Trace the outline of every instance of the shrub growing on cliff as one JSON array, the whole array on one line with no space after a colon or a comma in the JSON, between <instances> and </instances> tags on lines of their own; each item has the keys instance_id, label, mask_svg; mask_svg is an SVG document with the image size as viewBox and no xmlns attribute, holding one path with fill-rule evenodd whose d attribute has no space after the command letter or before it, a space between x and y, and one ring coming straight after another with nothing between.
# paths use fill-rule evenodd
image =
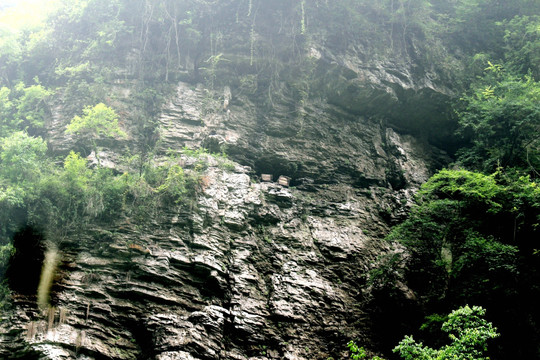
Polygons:
<instances>
[{"instance_id":1,"label":"shrub growing on cliff","mask_svg":"<svg viewBox=\"0 0 540 360\"><path fill-rule=\"evenodd\" d=\"M15 88L16 92L20 94L20 95L16 101L16 107L17 111L15 117L18 123L20 122L19 128L28 129L33 133L42 131L49 112L49 110L47 102L52 93L40 84L25 87L23 83L19 83Z\"/></svg>"},{"instance_id":2,"label":"shrub growing on cliff","mask_svg":"<svg viewBox=\"0 0 540 360\"><path fill-rule=\"evenodd\" d=\"M41 138L30 137L26 132L16 132L10 136L0 140L0 176L1 176L13 182L13 185L21 186L28 182L32 182L38 178L44 166L44 162L47 145Z\"/></svg>"},{"instance_id":3,"label":"shrub growing on cliff","mask_svg":"<svg viewBox=\"0 0 540 360\"><path fill-rule=\"evenodd\" d=\"M362 360L367 358L367 353L363 347L359 347L354 341L350 341L347 343L347 347L348 347L351 354L350 353L350 358L354 360ZM383 360L385 359L378 357L380 356L375 356L370 359L372 360Z\"/></svg>"},{"instance_id":4,"label":"shrub growing on cliff","mask_svg":"<svg viewBox=\"0 0 540 360\"><path fill-rule=\"evenodd\" d=\"M459 116L460 131L466 138L470 139L471 145L460 150L460 161L471 168L488 172L494 171L498 166L527 168L531 173L540 171L540 138L539 134L540 120L540 83L534 80L531 75L520 77L512 75L498 65L489 63L485 76L474 83L470 91L462 98L464 107Z\"/></svg>"},{"instance_id":5,"label":"shrub growing on cliff","mask_svg":"<svg viewBox=\"0 0 540 360\"><path fill-rule=\"evenodd\" d=\"M107 137L112 137L116 136L121 137L127 137L127 135L120 127L118 123L118 117L115 111L111 108L102 103L100 103L92 107L88 106L83 109L83 117L76 116L72 119L71 123L67 126L66 131L68 133L73 133L81 136L84 141L89 141L94 152L99 166L100 164L99 155L98 157L97 139L104 136Z\"/></svg>"},{"instance_id":6,"label":"shrub growing on cliff","mask_svg":"<svg viewBox=\"0 0 540 360\"><path fill-rule=\"evenodd\" d=\"M447 333L451 341L449 345L444 346L438 350L433 349L415 341L412 336L406 336L393 351L401 356L404 360L443 360L447 359L464 360L486 360L490 359L484 354L487 350L487 340L498 337L497 329L489 322L484 319L485 311L483 308L476 306L471 307L466 306L458 309L449 314L448 320L442 324L442 330Z\"/></svg>"},{"instance_id":7,"label":"shrub growing on cliff","mask_svg":"<svg viewBox=\"0 0 540 360\"><path fill-rule=\"evenodd\" d=\"M26 87L22 82L15 85L12 91L10 88L4 87L0 88L0 136L7 136L11 133L18 130L24 130L34 134L42 132L44 127L45 121L50 112L48 102L52 92L39 84Z\"/></svg>"}]
</instances>

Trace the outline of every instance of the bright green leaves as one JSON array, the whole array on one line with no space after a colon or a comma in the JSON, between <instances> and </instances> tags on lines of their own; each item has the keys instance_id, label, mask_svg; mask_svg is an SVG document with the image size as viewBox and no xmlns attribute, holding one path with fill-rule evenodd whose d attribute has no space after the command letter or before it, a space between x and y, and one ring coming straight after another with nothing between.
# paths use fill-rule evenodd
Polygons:
<instances>
[{"instance_id":1,"label":"bright green leaves","mask_svg":"<svg viewBox=\"0 0 540 360\"><path fill-rule=\"evenodd\" d=\"M398 352L401 357L406 360L433 360L437 359L437 351L425 346L421 343L416 343L412 336L406 336L394 350L394 352Z\"/></svg>"},{"instance_id":2,"label":"bright green leaves","mask_svg":"<svg viewBox=\"0 0 540 360\"><path fill-rule=\"evenodd\" d=\"M423 185L419 193L420 199L451 199L465 202L469 206L483 206L485 211L495 213L499 211L502 206L500 203L500 196L505 189L496 183L495 175L484 175L480 173L463 170L442 170L430 178L428 182Z\"/></svg>"},{"instance_id":3,"label":"bright green leaves","mask_svg":"<svg viewBox=\"0 0 540 360\"><path fill-rule=\"evenodd\" d=\"M361 360L365 359L367 360L367 354L366 350L362 347L357 345L355 341L350 340L347 344L347 346L350 352L351 353L350 358L354 360ZM375 356L370 359L373 360L385 360L377 356Z\"/></svg>"},{"instance_id":4,"label":"bright green leaves","mask_svg":"<svg viewBox=\"0 0 540 360\"><path fill-rule=\"evenodd\" d=\"M448 333L451 343L438 350L433 349L415 341L412 336L406 336L393 351L401 356L404 360L445 360L449 359L462 360L485 360L490 359L485 355L488 340L498 337L497 329L489 322L484 319L485 310L478 306L469 307L465 306L453 311L449 314L448 319L442 326L442 330Z\"/></svg>"},{"instance_id":5,"label":"bright green leaves","mask_svg":"<svg viewBox=\"0 0 540 360\"><path fill-rule=\"evenodd\" d=\"M18 96L16 108L17 110L16 117L19 122L23 124L23 127L33 130L41 130L49 113L48 100L52 93L39 84L26 87L20 82L15 88L16 92L22 95Z\"/></svg>"},{"instance_id":6,"label":"bright green leaves","mask_svg":"<svg viewBox=\"0 0 540 360\"><path fill-rule=\"evenodd\" d=\"M357 344L353 341L349 341L349 343L347 343L347 347L348 347L351 354L350 358L354 360L360 360L365 358L366 356L366 352L364 348L362 347L357 346Z\"/></svg>"},{"instance_id":7,"label":"bright green leaves","mask_svg":"<svg viewBox=\"0 0 540 360\"><path fill-rule=\"evenodd\" d=\"M83 117L75 116L67 127L66 129L66 133L73 133L79 135L83 141L90 143L95 154L99 166L101 165L97 145L97 140L102 137L119 137L124 138L128 136L120 127L118 123L118 117L114 110L101 102L93 107L88 106L83 109Z\"/></svg>"},{"instance_id":8,"label":"bright green leaves","mask_svg":"<svg viewBox=\"0 0 540 360\"><path fill-rule=\"evenodd\" d=\"M17 132L8 137L0 140L0 174L4 179L8 179L14 184L21 184L27 182L33 181L39 177L43 166L43 162L47 148L46 143L40 138L34 138L23 132Z\"/></svg>"},{"instance_id":9,"label":"bright green leaves","mask_svg":"<svg viewBox=\"0 0 540 360\"><path fill-rule=\"evenodd\" d=\"M118 117L113 109L102 103L100 103L92 107L88 106L83 109L83 117L75 116L67 127L66 132L69 133L74 133L83 136L87 136L91 138L97 138L103 136L111 137L115 136L122 137L126 137L127 135L119 126L118 121Z\"/></svg>"},{"instance_id":10,"label":"bright green leaves","mask_svg":"<svg viewBox=\"0 0 540 360\"><path fill-rule=\"evenodd\" d=\"M65 178L66 178L68 184L77 188L84 189L88 186L88 183L90 179L91 172L87 165L87 159L83 158L77 153L71 151L64 161Z\"/></svg>"},{"instance_id":11,"label":"bright green leaves","mask_svg":"<svg viewBox=\"0 0 540 360\"><path fill-rule=\"evenodd\" d=\"M33 134L42 132L47 119L50 115L49 102L52 92L48 90L40 84L32 85L27 87L22 83L18 83L13 90L6 87L0 87L0 136L7 136L11 133L18 130L26 130Z\"/></svg>"},{"instance_id":12,"label":"bright green leaves","mask_svg":"<svg viewBox=\"0 0 540 360\"><path fill-rule=\"evenodd\" d=\"M40 137L32 137L24 132L15 132L11 136L0 139L0 213L6 216L17 214L15 210L22 207L29 201L35 198L37 192L36 185L42 178L46 171L46 164L45 157L47 149L46 143ZM4 219L4 225L13 221ZM4 239L0 238L0 242Z\"/></svg>"}]
</instances>

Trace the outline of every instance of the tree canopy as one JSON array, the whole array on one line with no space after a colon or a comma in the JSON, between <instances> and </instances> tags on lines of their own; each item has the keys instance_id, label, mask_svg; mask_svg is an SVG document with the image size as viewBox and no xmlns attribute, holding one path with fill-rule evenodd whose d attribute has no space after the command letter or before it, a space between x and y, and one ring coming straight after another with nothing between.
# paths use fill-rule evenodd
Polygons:
<instances>
[{"instance_id":1,"label":"tree canopy","mask_svg":"<svg viewBox=\"0 0 540 360\"><path fill-rule=\"evenodd\" d=\"M500 65L490 63L486 70L486 74L472 85L471 90L462 97L463 107L459 114L460 132L471 141L471 146L463 148L460 152L460 161L468 167L489 172L494 171L499 166L506 167L510 166L524 168L531 173L540 171L540 83L534 80L532 74L521 76L511 74Z\"/></svg>"}]
</instances>

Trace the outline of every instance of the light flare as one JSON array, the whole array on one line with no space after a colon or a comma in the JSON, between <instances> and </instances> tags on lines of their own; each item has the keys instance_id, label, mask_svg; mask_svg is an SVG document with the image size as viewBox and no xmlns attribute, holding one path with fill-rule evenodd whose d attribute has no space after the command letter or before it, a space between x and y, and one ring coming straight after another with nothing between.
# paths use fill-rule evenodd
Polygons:
<instances>
[{"instance_id":1,"label":"light flare","mask_svg":"<svg viewBox=\"0 0 540 360\"><path fill-rule=\"evenodd\" d=\"M45 255L41 273L40 280L38 288L38 306L42 309L47 309L50 305L50 293L52 286L56 270L57 265L59 260L59 256L58 249L53 245L51 245L46 252Z\"/></svg>"}]
</instances>

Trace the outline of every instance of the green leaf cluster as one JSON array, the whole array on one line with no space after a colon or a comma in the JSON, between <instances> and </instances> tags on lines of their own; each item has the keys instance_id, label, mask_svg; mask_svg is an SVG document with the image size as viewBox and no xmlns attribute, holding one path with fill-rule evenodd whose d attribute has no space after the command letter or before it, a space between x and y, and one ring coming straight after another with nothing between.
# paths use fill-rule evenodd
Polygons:
<instances>
[{"instance_id":1,"label":"green leaf cluster","mask_svg":"<svg viewBox=\"0 0 540 360\"><path fill-rule=\"evenodd\" d=\"M523 15L502 21L498 25L504 29L504 59L509 69L512 73L523 74L531 73L534 79L540 80L540 14L532 15Z\"/></svg>"},{"instance_id":2,"label":"green leaf cluster","mask_svg":"<svg viewBox=\"0 0 540 360\"><path fill-rule=\"evenodd\" d=\"M444 360L448 359L465 360L489 360L486 354L487 348L487 341L499 336L496 328L489 322L484 319L485 311L482 307L476 306L471 307L465 306L449 313L447 321L442 324L442 330L447 333L452 343L436 350L415 341L412 336L407 336L392 350L406 360Z\"/></svg>"},{"instance_id":3,"label":"green leaf cluster","mask_svg":"<svg viewBox=\"0 0 540 360\"><path fill-rule=\"evenodd\" d=\"M347 346L351 354L350 353L350 358L354 360L360 360L365 359L367 358L367 354L366 350L362 347L357 345L356 342L352 341L347 342ZM375 356L370 359L373 360L385 360L378 356Z\"/></svg>"},{"instance_id":4,"label":"green leaf cluster","mask_svg":"<svg viewBox=\"0 0 540 360\"><path fill-rule=\"evenodd\" d=\"M102 103L100 103L92 107L88 106L83 109L83 117L75 116L67 127L66 132L73 133L92 138L97 138L103 136L114 136L125 137L128 135L118 126L118 117L113 109Z\"/></svg>"},{"instance_id":5,"label":"green leaf cluster","mask_svg":"<svg viewBox=\"0 0 540 360\"><path fill-rule=\"evenodd\" d=\"M459 117L460 133L469 140L471 145L459 150L459 161L470 168L488 172L495 171L498 166L527 168L530 172L536 172L540 165L540 83L534 80L530 74L522 77L512 75L499 66L489 63L486 74L472 85L471 90L462 98L463 108L458 112Z\"/></svg>"},{"instance_id":6,"label":"green leaf cluster","mask_svg":"<svg viewBox=\"0 0 540 360\"><path fill-rule=\"evenodd\" d=\"M52 92L39 84L36 85L26 86L21 82L16 85L13 90L7 87L0 87L0 137L9 135L12 131L23 130L36 134L42 133L44 128L45 122L50 115L49 103Z\"/></svg>"}]
</instances>

